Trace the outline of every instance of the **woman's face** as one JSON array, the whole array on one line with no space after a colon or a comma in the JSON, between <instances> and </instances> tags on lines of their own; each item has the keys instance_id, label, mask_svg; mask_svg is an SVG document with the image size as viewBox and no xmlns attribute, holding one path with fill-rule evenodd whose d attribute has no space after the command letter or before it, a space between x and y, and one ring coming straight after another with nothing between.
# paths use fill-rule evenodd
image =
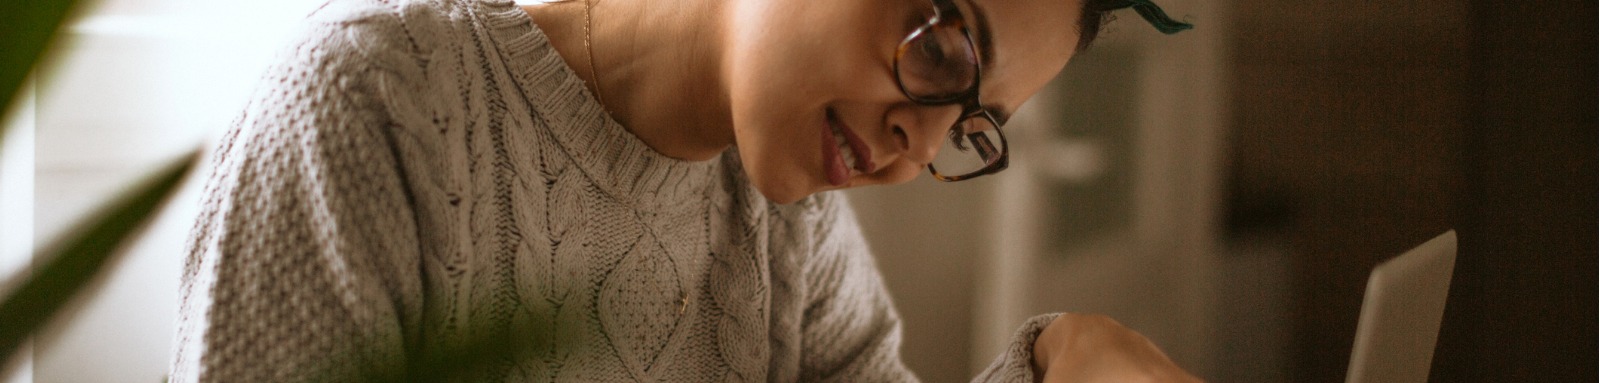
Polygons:
<instances>
[{"instance_id":1,"label":"woman's face","mask_svg":"<svg viewBox=\"0 0 1600 383\"><path fill-rule=\"evenodd\" d=\"M911 102L898 88L893 67L896 47L912 30L924 24L935 8L931 0L738 0L732 7L731 46L724 64L736 144L750 181L770 200L786 204L820 191L868 185L904 183L923 173L962 110L959 105L928 106ZM985 106L1009 114L1052 79L1073 55L1082 0L955 0L979 50L993 53L983 67L980 96ZM983 29L989 30L989 47L984 47Z\"/></svg>"}]
</instances>

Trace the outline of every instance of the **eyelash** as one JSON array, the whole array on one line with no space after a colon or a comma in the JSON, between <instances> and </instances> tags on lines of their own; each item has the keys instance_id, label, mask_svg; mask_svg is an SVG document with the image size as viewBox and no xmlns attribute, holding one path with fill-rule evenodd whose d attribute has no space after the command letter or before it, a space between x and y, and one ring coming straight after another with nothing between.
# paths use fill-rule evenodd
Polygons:
<instances>
[{"instance_id":1,"label":"eyelash","mask_svg":"<svg viewBox=\"0 0 1600 383\"><path fill-rule=\"evenodd\" d=\"M953 126L949 130L947 134L952 143L956 149L964 151L968 149L962 139L963 135L957 127Z\"/></svg>"}]
</instances>

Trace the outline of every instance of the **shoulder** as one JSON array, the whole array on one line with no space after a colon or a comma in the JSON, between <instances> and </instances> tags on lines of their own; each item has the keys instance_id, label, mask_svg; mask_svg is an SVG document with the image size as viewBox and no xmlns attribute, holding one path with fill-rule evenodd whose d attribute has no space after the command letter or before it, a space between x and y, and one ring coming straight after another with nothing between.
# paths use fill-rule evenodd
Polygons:
<instances>
[{"instance_id":1,"label":"shoulder","mask_svg":"<svg viewBox=\"0 0 1600 383\"><path fill-rule=\"evenodd\" d=\"M295 40L299 46L320 50L334 56L357 58L367 65L392 70L401 70L400 66L424 63L432 52L441 47L457 45L462 36L459 31L470 30L471 12L458 2L435 0L330 0L314 10L300 26Z\"/></svg>"},{"instance_id":2,"label":"shoulder","mask_svg":"<svg viewBox=\"0 0 1600 383\"><path fill-rule=\"evenodd\" d=\"M451 105L449 96L460 92L442 88L463 81L450 69L461 67L462 50L469 47L473 28L469 1L419 0L330 0L314 10L300 22L270 68L253 98L253 104L265 106L286 99L302 99L325 109L324 99L340 99L405 126L424 126L437 110Z\"/></svg>"}]
</instances>

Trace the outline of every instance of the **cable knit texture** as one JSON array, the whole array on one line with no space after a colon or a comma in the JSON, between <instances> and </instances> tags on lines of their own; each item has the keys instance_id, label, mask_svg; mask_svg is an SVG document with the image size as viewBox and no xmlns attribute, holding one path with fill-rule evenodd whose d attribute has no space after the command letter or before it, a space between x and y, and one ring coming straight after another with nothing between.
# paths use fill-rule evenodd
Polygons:
<instances>
[{"instance_id":1,"label":"cable knit texture","mask_svg":"<svg viewBox=\"0 0 1600 383\"><path fill-rule=\"evenodd\" d=\"M891 382L916 380L899 359L900 322L847 202L838 193L822 193L788 206L768 203L748 184L733 152L711 161L683 162L659 155L608 117L523 11L508 0L335 0L316 11L212 155L212 174L185 266L173 382L357 381L403 374L430 355L473 346L472 339L509 338L546 346L529 352L495 355L459 379L466 381L784 382L803 381ZM1032 339L1046 320L1026 324L1012 345L978 381L1029 382Z\"/></svg>"}]
</instances>

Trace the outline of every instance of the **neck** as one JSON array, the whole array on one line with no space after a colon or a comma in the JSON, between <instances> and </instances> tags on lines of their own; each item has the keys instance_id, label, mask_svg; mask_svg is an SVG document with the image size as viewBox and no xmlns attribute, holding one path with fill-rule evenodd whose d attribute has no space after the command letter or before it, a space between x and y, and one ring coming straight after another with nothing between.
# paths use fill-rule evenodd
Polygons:
<instances>
[{"instance_id":1,"label":"neck","mask_svg":"<svg viewBox=\"0 0 1600 383\"><path fill-rule=\"evenodd\" d=\"M655 1L643 0L572 0L564 2L529 5L524 7L550 39L554 48L585 82L590 91L600 95L609 114L625 128L658 153L681 160L700 161L714 158L735 142L721 68L723 49L722 2L714 0ZM587 37L585 33L585 1L593 1ZM589 61L592 48L593 66Z\"/></svg>"}]
</instances>

